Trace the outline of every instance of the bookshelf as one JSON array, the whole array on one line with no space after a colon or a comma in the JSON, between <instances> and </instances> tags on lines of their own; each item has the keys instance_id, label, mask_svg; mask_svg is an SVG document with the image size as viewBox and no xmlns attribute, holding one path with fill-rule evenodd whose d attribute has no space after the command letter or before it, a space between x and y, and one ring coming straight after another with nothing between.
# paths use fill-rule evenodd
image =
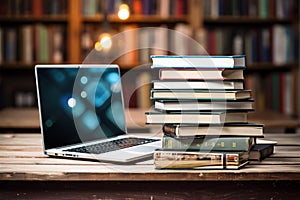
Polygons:
<instances>
[{"instance_id":1,"label":"bookshelf","mask_svg":"<svg viewBox=\"0 0 300 200\"><path fill-rule=\"evenodd\" d=\"M3 107L36 106L36 102L23 103L19 104L17 99L36 99L35 95L35 84L33 70L34 64L59 63L82 63L85 56L82 52L82 35L86 26L90 30L95 31L91 37L94 43L98 29L103 25L103 11L104 3L108 3L109 14L108 20L112 30L116 33L129 27L158 27L162 25L168 28L175 28L176 24L184 24L188 25L191 18L190 13L191 8L188 2L182 1L163 1L163 4L156 0L150 2L137 0L126 1L131 8L131 15L129 19L125 20L120 20L116 15L117 4L122 1L84 0L25 0L21 1L17 0L4 0L0 10L0 68L1 72L0 81L0 90L1 96L6 96L0 103ZM147 61L142 62L137 59L132 62L120 62L120 60L113 60L120 65L122 72L132 69L132 67L137 66L149 61L149 56L146 55ZM53 47L54 41L59 41L60 47ZM94 46L90 46L88 51L92 50ZM164 6L164 8L158 8L158 6ZM56 32L52 29L60 29ZM46 43L47 39L51 41Z\"/></svg>"},{"instance_id":2,"label":"bookshelf","mask_svg":"<svg viewBox=\"0 0 300 200\"><path fill-rule=\"evenodd\" d=\"M298 106L299 72L299 62L298 58L299 50L299 2L294 0L289 1L273 0L250 1L202 0L202 10L203 16L201 20L201 24L206 33L206 48L210 54L238 54L242 53L247 55L247 70L245 71L246 79L245 85L247 89L252 89L255 100L256 113L259 117L262 113L272 113L278 116L278 113L285 116L294 117L298 116L299 104Z\"/></svg>"},{"instance_id":3,"label":"bookshelf","mask_svg":"<svg viewBox=\"0 0 300 200\"><path fill-rule=\"evenodd\" d=\"M122 21L116 15L116 2L122 1L109 1L109 12L108 19L111 29L116 33L127 28L136 27L165 27L175 30L184 27L191 37L199 41L207 50L209 54L233 54L246 53L248 69L245 73L248 78L246 86L255 90L261 86L269 86L272 81L277 82L277 87L289 89L285 94L287 101L283 102L282 98L273 96L273 94L282 95L284 89L276 90L277 88L260 90L256 96L264 96L264 100L258 100L257 109L260 113L269 110L293 117L297 116L297 110L299 110L297 92L299 88L298 78L299 64L298 56L299 48L294 46L290 56L278 59L274 55L275 38L274 33L274 27L279 27L279 32L289 32L294 34L293 39L286 36L286 50L292 43L298 46L299 28L298 1L270 0L255 1L247 0L243 1L229 0L182 0L162 1L154 0L150 1L132 0L127 2L132 9L129 19ZM33 5L33 0L4 0L0 10L0 25L1 45L0 68L1 74L0 79L1 95L6 97L0 104L7 106L16 106L15 96L18 91L29 91L35 100L35 88L33 72L33 66L37 63L82 63L85 56L83 52L82 37L84 30L88 30L93 42L101 27L103 20L103 1L99 0L35 0ZM6 29L15 29L15 37L19 35L24 26L29 27L35 31L36 27L42 26L43 31L54 29L49 27L61 28L61 35L56 37L63 38L58 54L57 59L42 59L38 58L36 46L32 47L30 59L26 60L20 56L20 52L15 50L15 55L13 59L5 59ZM147 56L153 52L147 52L142 60L138 54L137 58L131 62L123 62L117 59L113 61L119 64L122 70L126 72L136 66L151 62ZM263 54L264 58L253 54L254 49L258 49L256 54ZM37 42L43 39L32 38L31 40ZM55 34L51 30L47 37ZM39 5L42 12L36 12ZM87 52L93 48L90 43ZM272 102L275 97L280 102ZM152 4L142 5L147 2L152 2ZM52 51L50 46L47 52ZM270 95L269 90L274 92ZM266 44L260 41L267 41ZM262 47L266 48L261 52ZM293 9L287 11L289 7Z\"/></svg>"}]
</instances>

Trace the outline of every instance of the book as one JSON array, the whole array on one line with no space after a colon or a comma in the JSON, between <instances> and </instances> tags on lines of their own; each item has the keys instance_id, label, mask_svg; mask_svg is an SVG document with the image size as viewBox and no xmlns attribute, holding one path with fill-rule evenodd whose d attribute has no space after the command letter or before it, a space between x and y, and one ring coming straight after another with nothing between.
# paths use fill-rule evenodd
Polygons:
<instances>
[{"instance_id":1,"label":"book","mask_svg":"<svg viewBox=\"0 0 300 200\"><path fill-rule=\"evenodd\" d=\"M199 124L195 125L183 124L179 125L169 124L164 124L162 128L164 135L175 137L201 136L205 135L207 136L212 135L217 136L215 135L222 136L229 136L233 137L237 136L258 137L263 137L263 126L262 124L250 123L243 123L241 124L223 124L219 125L217 124L203 125Z\"/></svg>"},{"instance_id":2,"label":"book","mask_svg":"<svg viewBox=\"0 0 300 200\"><path fill-rule=\"evenodd\" d=\"M160 69L159 72L159 76L160 80L205 80L209 79L216 80L240 80L244 79L244 75L243 74L244 68L235 69L221 68L210 68L212 69L206 68L177 68L171 69L167 68L169 69Z\"/></svg>"},{"instance_id":3,"label":"book","mask_svg":"<svg viewBox=\"0 0 300 200\"><path fill-rule=\"evenodd\" d=\"M177 100L190 99L194 99L221 100L230 100L247 99L251 98L251 90L156 90L152 89L151 92L151 99L155 100L164 99L172 99Z\"/></svg>"},{"instance_id":4,"label":"book","mask_svg":"<svg viewBox=\"0 0 300 200\"><path fill-rule=\"evenodd\" d=\"M146 112L146 123L149 124L204 124L212 124L233 123L247 123L247 112L178 112L166 113L151 111L153 112Z\"/></svg>"},{"instance_id":5,"label":"book","mask_svg":"<svg viewBox=\"0 0 300 200\"><path fill-rule=\"evenodd\" d=\"M171 137L164 135L162 138L162 149L179 149L186 150L209 151L249 151L252 146L254 143L254 138L252 137L214 137L202 136L180 137Z\"/></svg>"},{"instance_id":6,"label":"book","mask_svg":"<svg viewBox=\"0 0 300 200\"><path fill-rule=\"evenodd\" d=\"M247 152L212 152L192 151L172 150L156 149L153 156L155 168L160 169L238 169L240 168L248 163L249 153Z\"/></svg>"},{"instance_id":7,"label":"book","mask_svg":"<svg viewBox=\"0 0 300 200\"><path fill-rule=\"evenodd\" d=\"M167 81L155 80L151 83L153 84L153 89L173 89L171 90L178 89L203 89L218 89L223 90L225 89L240 90L244 89L244 83L243 81L229 80L224 80L216 81L208 80L188 81L184 80L186 81L178 80L180 81L171 80Z\"/></svg>"},{"instance_id":8,"label":"book","mask_svg":"<svg viewBox=\"0 0 300 200\"><path fill-rule=\"evenodd\" d=\"M220 56L197 55L183 56L172 56L156 55L152 55L151 58L153 62L152 67L153 68L160 68L164 67L177 68L177 67L181 68L185 67L189 68L193 67L198 68L237 68L244 67L246 66L245 55Z\"/></svg>"},{"instance_id":9,"label":"book","mask_svg":"<svg viewBox=\"0 0 300 200\"><path fill-rule=\"evenodd\" d=\"M274 144L254 144L250 150L249 155L249 160L261 160L273 154L274 152Z\"/></svg>"},{"instance_id":10,"label":"book","mask_svg":"<svg viewBox=\"0 0 300 200\"><path fill-rule=\"evenodd\" d=\"M179 111L177 110L186 111L190 111L194 110L203 111L225 111L223 110L232 111L250 111L254 110L253 99L248 99L246 100L226 100L228 101L220 100L216 100L212 101L208 100L200 100L196 101L190 100L182 100L178 101L166 100L158 100L154 102L154 109L164 111Z\"/></svg>"},{"instance_id":11,"label":"book","mask_svg":"<svg viewBox=\"0 0 300 200\"><path fill-rule=\"evenodd\" d=\"M33 33L33 26L29 25L25 25L21 27L21 32L22 38L21 43L22 41L21 47L22 51L21 49L22 56L21 60L26 63L32 63L33 61L33 52L34 47L33 46L34 42Z\"/></svg>"}]
</instances>

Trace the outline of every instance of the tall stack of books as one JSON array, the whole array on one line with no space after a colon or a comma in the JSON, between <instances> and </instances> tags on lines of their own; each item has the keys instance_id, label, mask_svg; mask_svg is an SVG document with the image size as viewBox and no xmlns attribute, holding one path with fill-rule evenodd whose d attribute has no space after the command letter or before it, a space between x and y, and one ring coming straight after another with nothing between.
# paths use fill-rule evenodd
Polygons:
<instances>
[{"instance_id":1,"label":"tall stack of books","mask_svg":"<svg viewBox=\"0 0 300 200\"><path fill-rule=\"evenodd\" d=\"M250 149L254 146L256 137L263 137L263 125L259 124L249 123L247 117L248 112L253 110L253 100L251 96L251 90L244 90L244 71L246 67L245 55L236 55L232 56L151 56L153 62L152 69L158 71L158 76L153 82L150 99L154 100L154 109L146 113L147 124L161 124L163 132L162 143L162 149L157 149L154 153L154 162L156 168L206 168L237 169L248 163Z\"/></svg>"}]
</instances>

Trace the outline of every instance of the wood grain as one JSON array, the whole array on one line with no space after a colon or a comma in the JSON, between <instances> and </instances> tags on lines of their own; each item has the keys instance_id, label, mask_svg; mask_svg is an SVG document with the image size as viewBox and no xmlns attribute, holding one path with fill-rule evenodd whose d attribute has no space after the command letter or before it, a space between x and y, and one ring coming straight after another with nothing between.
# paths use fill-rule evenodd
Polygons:
<instances>
[{"instance_id":1,"label":"wood grain","mask_svg":"<svg viewBox=\"0 0 300 200\"><path fill-rule=\"evenodd\" d=\"M300 157L299 134L266 134L266 138L278 141L278 145L275 148L275 153L268 158L262 161L252 161L242 169L238 170L158 170L154 168L153 160L149 160L134 164L116 164L93 161L52 158L43 154L41 143L41 134L0 134L0 180L5 181L9 180L20 181L38 180L43 181L49 180L54 181L127 181L204 181L210 180L211 181L219 180L226 181L249 181L262 180L266 181L279 180L300 180Z\"/></svg>"}]
</instances>

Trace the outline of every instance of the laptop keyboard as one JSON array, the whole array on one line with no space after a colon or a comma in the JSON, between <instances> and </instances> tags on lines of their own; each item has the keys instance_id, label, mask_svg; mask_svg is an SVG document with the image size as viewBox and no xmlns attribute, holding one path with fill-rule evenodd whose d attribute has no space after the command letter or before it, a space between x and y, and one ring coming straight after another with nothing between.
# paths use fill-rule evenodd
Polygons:
<instances>
[{"instance_id":1,"label":"laptop keyboard","mask_svg":"<svg viewBox=\"0 0 300 200\"><path fill-rule=\"evenodd\" d=\"M158 139L140 138L135 138L131 137L133 138L124 138L106 142L96 144L75 148L64 150L65 151L72 152L85 153L89 153L98 154L112 151L126 148L135 146L149 143L153 142L158 141Z\"/></svg>"}]
</instances>

